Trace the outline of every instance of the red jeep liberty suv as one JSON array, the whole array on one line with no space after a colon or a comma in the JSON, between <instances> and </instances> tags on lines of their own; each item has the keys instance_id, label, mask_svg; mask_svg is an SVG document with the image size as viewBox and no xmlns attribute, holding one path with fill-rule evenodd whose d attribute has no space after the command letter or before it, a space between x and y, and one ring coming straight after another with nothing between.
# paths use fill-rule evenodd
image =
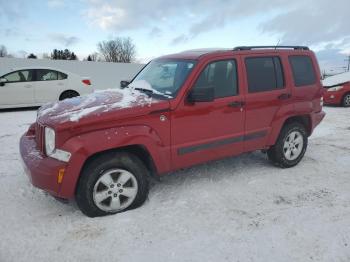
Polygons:
<instances>
[{"instance_id":1,"label":"red jeep liberty suv","mask_svg":"<svg viewBox=\"0 0 350 262\"><path fill-rule=\"evenodd\" d=\"M161 57L150 62L139 72L131 82L121 81L121 89L101 91L93 94L46 105L39 109L36 123L32 124L20 140L20 151L26 171L33 185L61 199L75 199L82 212L91 217L115 213L135 208L143 204L148 194L148 176L158 176L182 168L213 160L261 149L275 165L285 168L293 167L302 159L307 148L308 138L326 114L322 110L323 92L318 64L313 52L302 46L256 47L239 47L228 50L195 50Z\"/></svg>"}]
</instances>

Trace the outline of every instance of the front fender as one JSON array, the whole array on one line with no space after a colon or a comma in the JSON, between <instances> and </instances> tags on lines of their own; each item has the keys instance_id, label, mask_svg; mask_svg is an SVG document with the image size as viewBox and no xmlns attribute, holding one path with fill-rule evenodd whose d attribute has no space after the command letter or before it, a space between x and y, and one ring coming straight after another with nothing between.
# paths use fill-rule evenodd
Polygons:
<instances>
[{"instance_id":1,"label":"front fender","mask_svg":"<svg viewBox=\"0 0 350 262\"><path fill-rule=\"evenodd\" d=\"M73 198L74 196L76 185L83 166L87 159L95 154L108 150L119 148L132 145L141 145L147 149L153 160L158 173L164 172L170 169L170 146L164 143L156 131L148 126L128 126L126 127L122 127L99 130L87 133L73 137L68 140L62 145L61 149L71 152L72 155L67 167L60 189L59 196L63 198Z\"/></svg>"}]
</instances>

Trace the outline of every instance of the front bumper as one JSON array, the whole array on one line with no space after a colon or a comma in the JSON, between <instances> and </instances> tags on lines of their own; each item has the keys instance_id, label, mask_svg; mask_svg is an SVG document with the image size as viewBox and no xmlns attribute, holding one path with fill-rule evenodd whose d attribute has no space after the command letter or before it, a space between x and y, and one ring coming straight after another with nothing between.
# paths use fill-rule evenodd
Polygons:
<instances>
[{"instance_id":1,"label":"front bumper","mask_svg":"<svg viewBox=\"0 0 350 262\"><path fill-rule=\"evenodd\" d=\"M34 186L44 190L48 192L54 196L59 197L60 185L57 180L58 174L60 169L66 168L67 163L59 161L49 157L44 156L36 147L35 137L26 134L21 137L20 142L20 152L25 172Z\"/></svg>"},{"instance_id":2,"label":"front bumper","mask_svg":"<svg viewBox=\"0 0 350 262\"><path fill-rule=\"evenodd\" d=\"M330 104L337 105L341 103L342 96L342 92L332 91L331 92L327 91L326 91L323 96L325 105L326 104Z\"/></svg>"}]
</instances>

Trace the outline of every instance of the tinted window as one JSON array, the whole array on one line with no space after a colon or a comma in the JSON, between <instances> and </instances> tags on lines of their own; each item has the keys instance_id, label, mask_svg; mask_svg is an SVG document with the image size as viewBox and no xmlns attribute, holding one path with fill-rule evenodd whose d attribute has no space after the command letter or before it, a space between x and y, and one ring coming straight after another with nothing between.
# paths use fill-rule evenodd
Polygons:
<instances>
[{"instance_id":1,"label":"tinted window","mask_svg":"<svg viewBox=\"0 0 350 262\"><path fill-rule=\"evenodd\" d=\"M67 74L65 74L61 72L57 72L58 74L58 80L68 79L67 78Z\"/></svg>"},{"instance_id":2,"label":"tinted window","mask_svg":"<svg viewBox=\"0 0 350 262\"><path fill-rule=\"evenodd\" d=\"M10 73L2 77L4 78L9 82L23 82L32 81L32 75L33 77L32 70L20 70L22 71L18 71Z\"/></svg>"},{"instance_id":3,"label":"tinted window","mask_svg":"<svg viewBox=\"0 0 350 262\"><path fill-rule=\"evenodd\" d=\"M235 60L227 60L223 61L219 61L211 63L202 71L193 88L198 88L202 87L213 86L215 91L215 98L227 97L237 95L238 91L237 71L236 64Z\"/></svg>"},{"instance_id":4,"label":"tinted window","mask_svg":"<svg viewBox=\"0 0 350 262\"><path fill-rule=\"evenodd\" d=\"M289 59L292 69L294 81L295 86L300 86L311 85L315 83L316 81L316 77L312 62L312 60L307 56L290 56Z\"/></svg>"},{"instance_id":5,"label":"tinted window","mask_svg":"<svg viewBox=\"0 0 350 262\"><path fill-rule=\"evenodd\" d=\"M45 81L58 80L58 72L56 71L44 69L38 69L37 72L37 81Z\"/></svg>"},{"instance_id":6,"label":"tinted window","mask_svg":"<svg viewBox=\"0 0 350 262\"><path fill-rule=\"evenodd\" d=\"M248 89L250 93L268 91L275 90L279 88L283 88L284 84L283 71L281 63L279 57L257 57L253 58L247 58L245 61L248 79Z\"/></svg>"}]
</instances>

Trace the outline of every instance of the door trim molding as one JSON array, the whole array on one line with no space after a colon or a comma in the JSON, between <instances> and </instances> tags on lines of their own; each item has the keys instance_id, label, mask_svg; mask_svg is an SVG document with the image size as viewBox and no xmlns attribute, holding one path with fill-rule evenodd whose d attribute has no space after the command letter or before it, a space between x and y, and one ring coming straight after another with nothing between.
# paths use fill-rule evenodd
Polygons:
<instances>
[{"instance_id":1,"label":"door trim molding","mask_svg":"<svg viewBox=\"0 0 350 262\"><path fill-rule=\"evenodd\" d=\"M260 131L258 132L257 132L246 135L217 140L207 143L184 147L178 149L177 152L178 155L183 155L200 151L212 149L226 145L231 144L233 144L239 142L247 141L261 138L266 136L267 135L267 131Z\"/></svg>"}]
</instances>

